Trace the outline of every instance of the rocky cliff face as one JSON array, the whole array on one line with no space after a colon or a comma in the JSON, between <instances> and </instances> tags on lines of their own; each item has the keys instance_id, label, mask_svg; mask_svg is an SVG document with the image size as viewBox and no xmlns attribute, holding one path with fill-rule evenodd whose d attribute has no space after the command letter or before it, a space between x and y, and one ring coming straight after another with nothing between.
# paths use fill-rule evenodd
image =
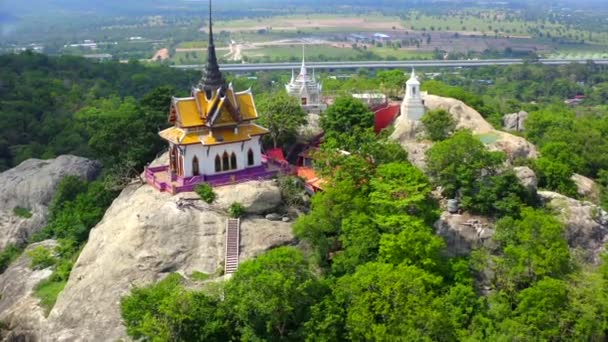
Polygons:
<instances>
[{"instance_id":1,"label":"rocky cliff face","mask_svg":"<svg viewBox=\"0 0 608 342\"><path fill-rule=\"evenodd\" d=\"M43 310L38 304L38 299L32 295L34 287L41 281L49 277L52 273L52 269L34 270L29 268L31 261L28 256L28 252L37 247L42 246L46 248L53 248L58 245L54 240L49 240L30 245L25 251L4 273L0 275L0 292L2 295L0 299L0 320L4 325L4 331L0 332L0 339L10 341L28 341L36 338L45 327L45 319Z\"/></svg>"},{"instance_id":2,"label":"rocky cliff face","mask_svg":"<svg viewBox=\"0 0 608 342\"><path fill-rule=\"evenodd\" d=\"M48 216L48 206L59 183L65 176L72 175L91 180L95 178L100 170L100 163L83 158L69 155L65 155L49 160L29 159L14 168L0 174L0 250L9 244L16 244L25 243L31 235L39 230L46 224ZM31 218L18 217L13 211L17 206L26 209L32 214Z\"/></svg>"},{"instance_id":3,"label":"rocky cliff face","mask_svg":"<svg viewBox=\"0 0 608 342\"><path fill-rule=\"evenodd\" d=\"M570 247L576 255L580 256L586 261L593 264L599 264L601 253L605 250L608 239L608 213L596 205L589 202L576 200L554 192L544 191L538 191L538 195L543 204L554 212L565 227L564 233ZM445 239L449 255L458 256L467 255L471 250L482 246L491 247L491 238L495 232L494 228L495 224L486 218L467 214L460 215L444 212L435 224L438 234Z\"/></svg>"},{"instance_id":4,"label":"rocky cliff face","mask_svg":"<svg viewBox=\"0 0 608 342\"><path fill-rule=\"evenodd\" d=\"M475 134L480 136L489 149L506 152L509 160L521 157L524 158L536 158L538 154L535 146L522 138L508 133L496 130L475 110L459 100L431 95L425 95L424 99L427 110L443 109L450 113L457 122L457 129L469 129ZM428 141L421 140L422 134L422 125L418 122L413 122L404 116L399 116L394 123L395 129L390 138L399 141L406 151L408 151L410 160L413 164L419 167L425 167L425 152L432 144Z\"/></svg>"},{"instance_id":5,"label":"rocky cliff face","mask_svg":"<svg viewBox=\"0 0 608 342\"><path fill-rule=\"evenodd\" d=\"M24 325L14 325L13 334L45 341L115 341L127 336L121 322L119 307L121 297L129 293L132 287L156 282L171 272L178 272L187 277L196 271L212 274L222 268L224 253L226 214L222 208L222 203L241 202L251 210L270 210L280 203L280 195L276 184L272 181L247 183L218 189L218 204L209 205L200 200L195 193L185 193L174 196L160 192L147 185L131 185L124 190L107 211L103 219L91 232L89 239L73 269L68 282L47 319L40 317L40 312L29 290L16 301L0 302L0 309L11 322L29 322ZM241 230L241 260L249 259L272 247L290 243L294 240L290 223L267 220L259 216L249 216L242 219ZM13 277L10 269L0 277L0 286L11 276L15 285L35 279L40 279L43 275L26 273L26 261L18 261L20 273Z\"/></svg>"},{"instance_id":6,"label":"rocky cliff face","mask_svg":"<svg viewBox=\"0 0 608 342\"><path fill-rule=\"evenodd\" d=\"M566 237L570 246L578 251L578 254L583 256L586 261L593 263L599 263L601 254L605 249L605 246L608 241L608 213L596 205L589 202L576 200L554 192L544 191L538 191L539 196L545 205L553 210L558 214L561 221L565 223L566 227Z\"/></svg>"}]
</instances>

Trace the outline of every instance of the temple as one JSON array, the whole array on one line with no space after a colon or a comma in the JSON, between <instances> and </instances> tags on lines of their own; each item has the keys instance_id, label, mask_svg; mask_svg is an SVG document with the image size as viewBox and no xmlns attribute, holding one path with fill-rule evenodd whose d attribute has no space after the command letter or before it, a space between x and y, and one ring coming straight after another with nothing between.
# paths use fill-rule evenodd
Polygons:
<instances>
[{"instance_id":1,"label":"temple","mask_svg":"<svg viewBox=\"0 0 608 342\"><path fill-rule=\"evenodd\" d=\"M298 99L303 109L308 112L319 112L324 110L326 106L321 100L322 85L316 81L314 70L312 76L308 75L305 62L304 49L303 51L302 64L298 76L296 77L292 69L292 76L289 84L285 84L285 89L289 95Z\"/></svg>"},{"instance_id":2,"label":"temple","mask_svg":"<svg viewBox=\"0 0 608 342\"><path fill-rule=\"evenodd\" d=\"M267 178L273 176L279 170L273 170L265 161L262 152L261 137L270 132L266 129L254 123L258 116L251 90L236 92L231 84L227 84L219 68L213 38L210 0L209 9L209 32L208 59L202 78L197 86L193 87L190 97L180 98L174 97L171 101L168 120L173 126L158 133L169 144L169 165L146 168L146 180L160 190L175 193L192 190L196 185L205 182L215 185L227 184L254 179Z\"/></svg>"},{"instance_id":3,"label":"temple","mask_svg":"<svg viewBox=\"0 0 608 342\"><path fill-rule=\"evenodd\" d=\"M406 86L405 95L403 101L401 105L401 115L406 117L412 121L419 121L422 116L424 115L425 111L424 103L420 89L420 83L415 73L414 69L412 69L411 78L406 82Z\"/></svg>"}]
</instances>

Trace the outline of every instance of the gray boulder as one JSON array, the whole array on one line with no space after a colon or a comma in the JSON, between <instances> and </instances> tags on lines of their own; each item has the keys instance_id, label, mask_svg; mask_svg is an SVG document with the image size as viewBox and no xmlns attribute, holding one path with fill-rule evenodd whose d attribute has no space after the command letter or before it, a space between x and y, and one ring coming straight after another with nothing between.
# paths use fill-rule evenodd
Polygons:
<instances>
[{"instance_id":1,"label":"gray boulder","mask_svg":"<svg viewBox=\"0 0 608 342\"><path fill-rule=\"evenodd\" d=\"M507 114L503 116L503 126L505 130L510 131L515 131L520 132L525 130L525 123L528 118L529 114L525 111L521 111L517 113Z\"/></svg>"},{"instance_id":2,"label":"gray boulder","mask_svg":"<svg viewBox=\"0 0 608 342\"><path fill-rule=\"evenodd\" d=\"M600 202L600 187L591 179L587 177L583 176L579 174L572 174L571 179L577 187L577 193L584 198L596 204Z\"/></svg>"},{"instance_id":3,"label":"gray boulder","mask_svg":"<svg viewBox=\"0 0 608 342\"><path fill-rule=\"evenodd\" d=\"M20 257L14 262L10 266L4 273L0 274L0 292L2 295L0 299L0 319L4 324L3 330L0 334L3 340L25 341L32 340L37 340L36 336L40 335L45 323L44 311L38 304L38 299L33 296L33 291L38 283L48 278L52 273L52 269L34 270L30 269L30 259L27 253L33 249L41 246L52 249L57 246L57 242L53 240L49 240L30 245Z\"/></svg>"},{"instance_id":4,"label":"gray boulder","mask_svg":"<svg viewBox=\"0 0 608 342\"><path fill-rule=\"evenodd\" d=\"M514 167L513 169L515 173L521 184L528 189L531 193L536 193L538 186L538 180L536 175L534 171L528 167L522 166L524 167Z\"/></svg>"},{"instance_id":5,"label":"gray boulder","mask_svg":"<svg viewBox=\"0 0 608 342\"><path fill-rule=\"evenodd\" d=\"M252 214L262 214L276 209L282 203L281 193L278 184L273 180L266 180L262 181L251 181L228 186L217 187L214 190L218 196L215 202L222 209L227 210L233 203L237 202L243 205L245 212Z\"/></svg>"},{"instance_id":6,"label":"gray boulder","mask_svg":"<svg viewBox=\"0 0 608 342\"><path fill-rule=\"evenodd\" d=\"M447 212L443 212L440 218L435 224L437 234L444 238L447 246L446 250L449 256L461 256L468 255L474 249L484 246L489 247L491 242L491 238L495 232L493 224L486 218L479 216L475 216L467 214L451 214Z\"/></svg>"},{"instance_id":7,"label":"gray boulder","mask_svg":"<svg viewBox=\"0 0 608 342\"><path fill-rule=\"evenodd\" d=\"M29 159L15 167L4 172L0 173L0 250L10 244L21 244L26 242L32 234L38 231L46 224L48 217L48 206L60 181L66 176L71 175L80 177L87 180L92 180L97 176L101 168L100 163L85 158L69 155L63 155L53 159L46 160L34 159ZM16 207L27 209L33 215L29 218L19 217L13 212Z\"/></svg>"},{"instance_id":8,"label":"gray boulder","mask_svg":"<svg viewBox=\"0 0 608 342\"><path fill-rule=\"evenodd\" d=\"M608 213L596 205L589 202L576 200L554 192L544 191L539 191L538 193L541 200L546 206L552 209L558 214L560 219L566 225L566 237L571 248L579 250L586 261L593 263L599 263L601 254L605 249L606 242L608 242Z\"/></svg>"},{"instance_id":9,"label":"gray boulder","mask_svg":"<svg viewBox=\"0 0 608 342\"><path fill-rule=\"evenodd\" d=\"M43 332L49 340L76 341L114 341L126 338L126 332L121 319L119 308L120 299L129 293L133 286L146 285L160 280L171 272L189 275L196 271L212 274L224 263L225 245L226 213L215 205L209 205L200 200L192 193L184 193L173 196L160 192L148 185L131 185L124 190L107 211L103 219L92 231L87 244L80 255L73 269L67 284L50 314ZM251 216L241 220L241 262L270 248L290 243L294 240L290 224L279 221L271 222L263 218ZM244 185L224 186L221 191L225 198L229 192L246 191Z\"/></svg>"}]
</instances>

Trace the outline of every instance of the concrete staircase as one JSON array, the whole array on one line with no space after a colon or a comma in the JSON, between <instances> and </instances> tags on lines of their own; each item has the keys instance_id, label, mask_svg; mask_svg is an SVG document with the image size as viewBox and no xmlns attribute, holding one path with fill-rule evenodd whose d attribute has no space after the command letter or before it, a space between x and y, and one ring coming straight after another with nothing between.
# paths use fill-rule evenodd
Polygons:
<instances>
[{"instance_id":1,"label":"concrete staircase","mask_svg":"<svg viewBox=\"0 0 608 342\"><path fill-rule=\"evenodd\" d=\"M226 222L226 232L225 255L225 262L224 264L225 274L230 274L235 273L238 267L239 261L240 229L240 220L238 219L229 218Z\"/></svg>"}]
</instances>

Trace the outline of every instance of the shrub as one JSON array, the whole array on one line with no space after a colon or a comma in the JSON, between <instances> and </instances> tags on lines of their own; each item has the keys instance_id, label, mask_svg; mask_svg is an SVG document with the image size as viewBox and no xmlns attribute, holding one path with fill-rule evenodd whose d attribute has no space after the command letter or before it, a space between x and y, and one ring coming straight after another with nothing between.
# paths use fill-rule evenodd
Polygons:
<instances>
[{"instance_id":1,"label":"shrub","mask_svg":"<svg viewBox=\"0 0 608 342\"><path fill-rule=\"evenodd\" d=\"M242 204L238 202L233 202L235 203L232 203L228 210L229 213L231 217L236 218L242 217L245 212L245 210Z\"/></svg>"},{"instance_id":2,"label":"shrub","mask_svg":"<svg viewBox=\"0 0 608 342\"><path fill-rule=\"evenodd\" d=\"M67 282L66 280L62 281L55 281L51 279L46 279L38 284L35 289L35 294L40 300L39 304L45 311L45 316L47 316L53 307L56 301L58 296L63 290Z\"/></svg>"},{"instance_id":3,"label":"shrub","mask_svg":"<svg viewBox=\"0 0 608 342\"><path fill-rule=\"evenodd\" d=\"M21 247L14 245L9 245L4 248L0 253L0 275L4 272L12 262L20 256L23 250Z\"/></svg>"},{"instance_id":4,"label":"shrub","mask_svg":"<svg viewBox=\"0 0 608 342\"><path fill-rule=\"evenodd\" d=\"M32 214L28 209L21 207L18 206L13 209L13 212L16 216L28 219L32 217Z\"/></svg>"},{"instance_id":5,"label":"shrub","mask_svg":"<svg viewBox=\"0 0 608 342\"><path fill-rule=\"evenodd\" d=\"M456 122L450 113L441 109L436 110L432 110L426 113L422 116L421 121L425 127L426 133L428 138L434 141L438 141L445 140L455 130L456 126Z\"/></svg>"},{"instance_id":6,"label":"shrub","mask_svg":"<svg viewBox=\"0 0 608 342\"><path fill-rule=\"evenodd\" d=\"M190 278L196 281L204 281L210 278L211 275L198 271L194 271L190 276Z\"/></svg>"},{"instance_id":7,"label":"shrub","mask_svg":"<svg viewBox=\"0 0 608 342\"><path fill-rule=\"evenodd\" d=\"M56 263L56 259L52 254L50 250L42 246L39 246L27 252L27 255L31 258L30 268L35 269L43 269L52 266Z\"/></svg>"},{"instance_id":8,"label":"shrub","mask_svg":"<svg viewBox=\"0 0 608 342\"><path fill-rule=\"evenodd\" d=\"M195 191L200 197L202 199L207 203L212 203L215 199L217 195L216 194L213 190L213 188L207 183L203 183L195 187Z\"/></svg>"}]
</instances>

